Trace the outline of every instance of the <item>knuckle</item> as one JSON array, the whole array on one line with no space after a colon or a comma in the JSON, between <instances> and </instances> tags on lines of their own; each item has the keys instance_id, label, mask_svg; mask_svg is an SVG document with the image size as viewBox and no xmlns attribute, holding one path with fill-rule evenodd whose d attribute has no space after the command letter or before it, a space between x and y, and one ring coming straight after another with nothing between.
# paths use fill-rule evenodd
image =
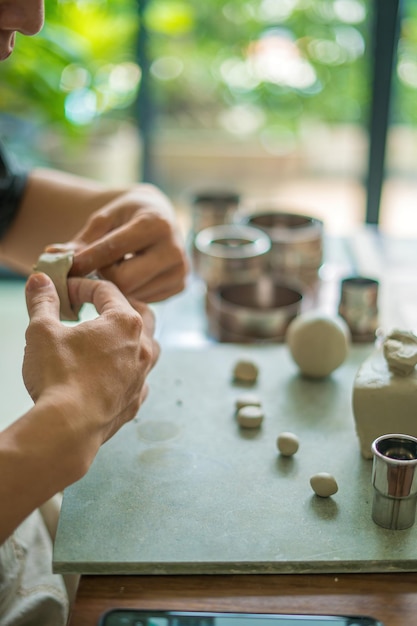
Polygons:
<instances>
[{"instance_id":1,"label":"knuckle","mask_svg":"<svg viewBox=\"0 0 417 626\"><path fill-rule=\"evenodd\" d=\"M158 238L165 239L170 238L172 231L172 226L165 216L157 212L149 212L143 211L137 217L137 226L142 232L144 229L150 234L157 234Z\"/></svg>"},{"instance_id":2,"label":"knuckle","mask_svg":"<svg viewBox=\"0 0 417 626\"><path fill-rule=\"evenodd\" d=\"M104 226L106 225L108 221L108 217L107 213L108 212L103 209L97 211L91 215L90 216L87 221L87 226L93 226L97 227Z\"/></svg>"},{"instance_id":3,"label":"knuckle","mask_svg":"<svg viewBox=\"0 0 417 626\"><path fill-rule=\"evenodd\" d=\"M161 215L156 216L156 224L158 231L160 234L162 238L167 238L171 235L172 231L172 226L170 222L165 218Z\"/></svg>"},{"instance_id":4,"label":"knuckle","mask_svg":"<svg viewBox=\"0 0 417 626\"><path fill-rule=\"evenodd\" d=\"M171 262L172 271L175 271L176 276L180 277L181 280L185 280L190 268L188 259L185 252L183 248L180 244L174 244L172 248L170 256Z\"/></svg>"},{"instance_id":5,"label":"knuckle","mask_svg":"<svg viewBox=\"0 0 417 626\"><path fill-rule=\"evenodd\" d=\"M142 316L136 310L132 308L131 311L126 312L122 317L122 320L121 320L123 328L131 334L136 337L141 334L143 329L144 323Z\"/></svg>"},{"instance_id":6,"label":"knuckle","mask_svg":"<svg viewBox=\"0 0 417 626\"><path fill-rule=\"evenodd\" d=\"M153 343L150 341L145 341L147 342L142 342L141 347L141 360L145 363L147 368L151 366L153 364L154 354Z\"/></svg>"}]
</instances>

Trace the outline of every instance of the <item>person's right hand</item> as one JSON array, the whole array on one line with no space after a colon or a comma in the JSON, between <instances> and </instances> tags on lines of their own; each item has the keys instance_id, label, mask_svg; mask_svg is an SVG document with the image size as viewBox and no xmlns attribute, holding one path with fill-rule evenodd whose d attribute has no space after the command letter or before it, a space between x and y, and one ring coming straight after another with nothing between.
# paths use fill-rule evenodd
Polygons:
<instances>
[{"instance_id":1,"label":"person's right hand","mask_svg":"<svg viewBox=\"0 0 417 626\"><path fill-rule=\"evenodd\" d=\"M45 274L37 273L29 277L26 288L26 298L30 321L27 329L23 373L25 385L35 404L44 397L56 404L58 419L69 420L90 463L101 444L114 434L123 424L134 417L147 394L146 377L158 358L159 346L153 337L154 327L154 317L147 305L127 300L115 285L107 281L72 278L68 281L70 299L74 307L89 302L94 304L99 315L95 319L82 322L75 326L64 326L59 319L59 300L53 282ZM72 410L69 416L60 407L69 403Z\"/></svg>"}]
</instances>

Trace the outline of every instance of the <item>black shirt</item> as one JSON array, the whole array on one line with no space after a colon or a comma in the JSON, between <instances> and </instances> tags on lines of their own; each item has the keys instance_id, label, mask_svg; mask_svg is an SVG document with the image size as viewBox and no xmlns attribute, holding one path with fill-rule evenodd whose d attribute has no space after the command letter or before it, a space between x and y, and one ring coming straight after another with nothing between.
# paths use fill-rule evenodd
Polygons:
<instances>
[{"instance_id":1,"label":"black shirt","mask_svg":"<svg viewBox=\"0 0 417 626\"><path fill-rule=\"evenodd\" d=\"M2 239L12 222L16 214L20 204L21 199L23 195L27 180L27 172L23 172L17 169L7 157L4 148L0 142L0 240Z\"/></svg>"}]
</instances>

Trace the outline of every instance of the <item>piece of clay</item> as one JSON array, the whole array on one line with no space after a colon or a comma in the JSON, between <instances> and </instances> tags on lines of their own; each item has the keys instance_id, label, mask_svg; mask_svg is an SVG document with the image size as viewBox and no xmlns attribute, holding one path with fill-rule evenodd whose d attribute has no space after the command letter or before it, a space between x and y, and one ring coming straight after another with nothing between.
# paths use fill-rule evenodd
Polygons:
<instances>
[{"instance_id":1,"label":"piece of clay","mask_svg":"<svg viewBox=\"0 0 417 626\"><path fill-rule=\"evenodd\" d=\"M237 411L243 407L246 406L256 406L260 407L261 405L261 401L258 396L254 395L252 395L246 394L248 395L240 396L238 397L235 402L235 406Z\"/></svg>"},{"instance_id":2,"label":"piece of clay","mask_svg":"<svg viewBox=\"0 0 417 626\"><path fill-rule=\"evenodd\" d=\"M233 373L233 377L235 381L240 382L247 384L253 384L256 382L258 375L258 368L256 364L250 360L246 360L242 359L237 362L234 367Z\"/></svg>"},{"instance_id":3,"label":"piece of clay","mask_svg":"<svg viewBox=\"0 0 417 626\"><path fill-rule=\"evenodd\" d=\"M373 351L368 358L363 361L356 374L353 385L352 404L357 436L359 440L361 453L364 458L371 459L373 455L371 447L374 440L380 436L389 433L403 433L417 437L417 370L412 364L415 358L408 352L408 345L414 353L412 332L396 330L384 340L383 344Z\"/></svg>"},{"instance_id":4,"label":"piece of clay","mask_svg":"<svg viewBox=\"0 0 417 626\"><path fill-rule=\"evenodd\" d=\"M290 323L286 333L286 341L291 354L301 373L308 377L321 378L329 375L343 363L347 357L350 340L350 331L345 321L340 317L327 315L323 313L311 311L301 314Z\"/></svg>"},{"instance_id":5,"label":"piece of clay","mask_svg":"<svg viewBox=\"0 0 417 626\"><path fill-rule=\"evenodd\" d=\"M413 333L405 331L395 330L383 340L383 353L390 369L395 375L404 376L409 376L413 371L417 363L417 338Z\"/></svg>"},{"instance_id":6,"label":"piece of clay","mask_svg":"<svg viewBox=\"0 0 417 626\"><path fill-rule=\"evenodd\" d=\"M42 272L48 275L53 281L60 300L60 319L65 320L78 321L79 308L77 311L73 309L69 298L67 284L67 278L73 262L73 252L66 252L64 253L42 253L34 267L34 271Z\"/></svg>"},{"instance_id":7,"label":"piece of clay","mask_svg":"<svg viewBox=\"0 0 417 626\"><path fill-rule=\"evenodd\" d=\"M260 407L252 405L248 405L243 407L238 411L237 416L237 420L240 426L244 428L258 428L262 423L264 416L263 410Z\"/></svg>"},{"instance_id":8,"label":"piece of clay","mask_svg":"<svg viewBox=\"0 0 417 626\"><path fill-rule=\"evenodd\" d=\"M279 452L284 456L292 456L298 451L299 447L299 441L298 437L294 434L290 432L282 432L278 437L276 442Z\"/></svg>"},{"instance_id":9,"label":"piece of clay","mask_svg":"<svg viewBox=\"0 0 417 626\"><path fill-rule=\"evenodd\" d=\"M316 474L310 478L310 484L315 494L319 496L324 498L329 497L335 494L338 490L338 486L335 478L330 474L325 472L321 472Z\"/></svg>"}]
</instances>

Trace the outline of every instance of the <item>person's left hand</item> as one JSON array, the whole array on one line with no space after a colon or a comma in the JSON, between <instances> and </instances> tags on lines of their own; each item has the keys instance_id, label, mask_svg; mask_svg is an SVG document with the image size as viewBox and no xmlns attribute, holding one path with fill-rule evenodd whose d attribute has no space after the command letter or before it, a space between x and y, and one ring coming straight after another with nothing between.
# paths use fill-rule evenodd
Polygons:
<instances>
[{"instance_id":1,"label":"person's left hand","mask_svg":"<svg viewBox=\"0 0 417 626\"><path fill-rule=\"evenodd\" d=\"M50 245L45 250L50 252L74 250L74 261L70 272L70 276L83 276L96 272L100 276L115 283L125 295L147 303L161 301L183 290L188 269L188 265L182 239L176 225L174 210L167 197L154 186L141 184L119 196L100 209L91 214L86 224L68 243Z\"/></svg>"}]
</instances>

